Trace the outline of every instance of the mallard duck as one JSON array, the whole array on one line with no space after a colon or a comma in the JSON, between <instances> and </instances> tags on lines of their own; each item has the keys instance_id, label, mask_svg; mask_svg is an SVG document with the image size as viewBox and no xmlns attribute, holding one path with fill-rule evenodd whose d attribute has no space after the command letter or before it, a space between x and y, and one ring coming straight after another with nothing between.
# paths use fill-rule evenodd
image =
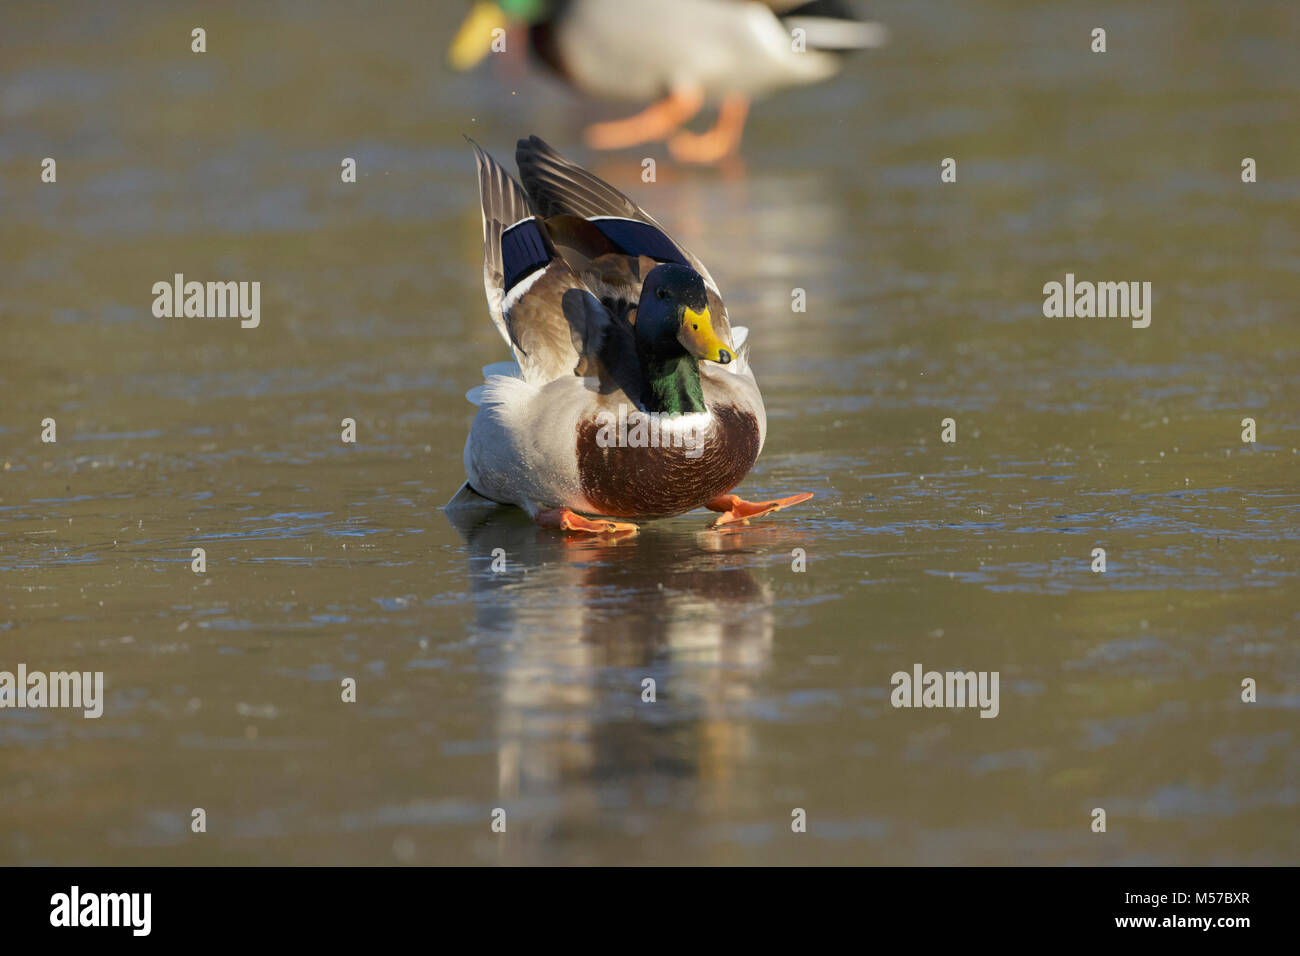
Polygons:
<instances>
[{"instance_id":1,"label":"mallard duck","mask_svg":"<svg viewBox=\"0 0 1300 956\"><path fill-rule=\"evenodd\" d=\"M751 100L784 88L826 80L841 70L841 52L882 45L887 32L881 25L859 21L841 0L766 0L477 0L450 46L449 61L454 68L469 69L491 49L493 31L515 23L527 23L531 45L538 57L583 94L612 99L654 103L642 112L623 120L593 124L586 131L587 143L595 148L614 149L666 138L673 157L687 162L715 162L738 148ZM681 128L708 104L718 107L716 126L701 135Z\"/></svg>"},{"instance_id":2,"label":"mallard duck","mask_svg":"<svg viewBox=\"0 0 1300 956\"><path fill-rule=\"evenodd\" d=\"M471 141L476 155L485 245L484 281L489 313L515 359L484 368L485 381L466 395L478 407L464 451L467 481L448 506L484 499L524 509L539 525L577 532L625 534L637 531L636 521L672 516L703 507L719 512L714 526L746 521L807 500L811 492L755 503L731 493L754 465L767 434L764 405L749 365L746 330L731 327L718 287L702 263L672 239L647 213L609 184L564 158L536 136L518 142L516 156L522 187L491 156Z\"/></svg>"}]
</instances>

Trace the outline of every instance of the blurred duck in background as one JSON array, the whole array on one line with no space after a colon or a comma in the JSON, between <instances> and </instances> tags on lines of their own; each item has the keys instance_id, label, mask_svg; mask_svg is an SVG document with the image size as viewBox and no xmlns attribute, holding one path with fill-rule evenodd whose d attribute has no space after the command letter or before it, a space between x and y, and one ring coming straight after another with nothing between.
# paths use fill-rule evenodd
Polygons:
<instances>
[{"instance_id":1,"label":"blurred duck in background","mask_svg":"<svg viewBox=\"0 0 1300 956\"><path fill-rule=\"evenodd\" d=\"M738 150L751 101L784 88L827 80L839 72L845 52L883 45L887 36L883 25L860 21L843 0L764 0L477 0L452 42L448 57L453 68L468 70L480 61L509 26L525 25L533 52L577 90L594 97L651 103L643 111L625 119L593 124L586 129L587 144L598 149L617 149L665 139L671 154L681 162L714 163ZM713 128L698 134L682 127L707 106L718 108Z\"/></svg>"}]
</instances>

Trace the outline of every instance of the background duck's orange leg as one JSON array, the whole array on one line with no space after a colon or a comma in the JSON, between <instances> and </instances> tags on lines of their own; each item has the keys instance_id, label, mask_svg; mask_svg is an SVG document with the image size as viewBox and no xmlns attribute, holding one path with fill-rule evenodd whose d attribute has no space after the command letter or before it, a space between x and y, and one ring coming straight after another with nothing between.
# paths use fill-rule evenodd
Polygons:
<instances>
[{"instance_id":1,"label":"background duck's orange leg","mask_svg":"<svg viewBox=\"0 0 1300 956\"><path fill-rule=\"evenodd\" d=\"M678 130L668 142L669 151L678 161L698 163L714 163L735 152L739 147L749 107L749 99L742 95L729 93L721 102L717 120L713 128L704 133L697 134L686 130Z\"/></svg>"},{"instance_id":2,"label":"background duck's orange leg","mask_svg":"<svg viewBox=\"0 0 1300 956\"><path fill-rule=\"evenodd\" d=\"M806 492L779 499L762 502L749 502L733 494L722 495L706 503L707 508L721 513L713 522L714 527L740 522L744 523L751 519L763 516L806 501L813 497L813 493Z\"/></svg>"},{"instance_id":3,"label":"background duck's orange leg","mask_svg":"<svg viewBox=\"0 0 1300 956\"><path fill-rule=\"evenodd\" d=\"M636 524L605 519L588 519L566 508L539 510L534 517L535 522L542 527L557 528L562 530L598 534L624 534L635 533L640 530Z\"/></svg>"},{"instance_id":4,"label":"background duck's orange leg","mask_svg":"<svg viewBox=\"0 0 1300 956\"><path fill-rule=\"evenodd\" d=\"M665 138L698 113L703 104L703 92L694 88L680 88L674 90L665 98L633 116L620 120L592 124L585 130L585 138L589 146L598 149L617 149Z\"/></svg>"}]
</instances>

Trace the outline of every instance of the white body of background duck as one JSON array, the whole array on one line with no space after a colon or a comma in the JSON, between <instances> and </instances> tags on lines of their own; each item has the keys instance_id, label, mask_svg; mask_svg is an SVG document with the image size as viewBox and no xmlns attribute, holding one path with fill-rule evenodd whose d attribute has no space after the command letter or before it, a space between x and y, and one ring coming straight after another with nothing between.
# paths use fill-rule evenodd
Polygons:
<instances>
[{"instance_id":1,"label":"white body of background duck","mask_svg":"<svg viewBox=\"0 0 1300 956\"><path fill-rule=\"evenodd\" d=\"M824 81L840 72L844 52L883 45L887 32L881 24L860 21L853 8L842 0L504 0L477 0L451 45L450 60L454 67L467 70L487 54L494 38L493 31L509 24L527 23L530 45L537 56L574 88L594 97L651 103L645 110L629 118L594 124L587 129L587 144L603 150L666 139L672 155L683 162L716 162L738 149L751 101L785 88ZM700 134L681 128L707 106L718 107L714 128Z\"/></svg>"}]
</instances>

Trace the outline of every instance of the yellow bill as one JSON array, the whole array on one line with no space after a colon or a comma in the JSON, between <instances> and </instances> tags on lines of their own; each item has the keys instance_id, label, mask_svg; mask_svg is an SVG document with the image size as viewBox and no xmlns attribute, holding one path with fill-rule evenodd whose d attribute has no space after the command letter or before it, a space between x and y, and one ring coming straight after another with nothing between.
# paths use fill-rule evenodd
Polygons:
<instances>
[{"instance_id":1,"label":"yellow bill","mask_svg":"<svg viewBox=\"0 0 1300 956\"><path fill-rule=\"evenodd\" d=\"M479 0L473 6L458 30L450 46L448 55L449 63L454 69L464 71L472 68L489 52L493 38L493 31L498 28L505 29L507 25L507 17L498 4L489 0Z\"/></svg>"},{"instance_id":2,"label":"yellow bill","mask_svg":"<svg viewBox=\"0 0 1300 956\"><path fill-rule=\"evenodd\" d=\"M698 358L725 364L731 362L734 357L732 352L714 331L709 308L706 305L702 311L696 312L688 307L684 309L682 327L678 335L679 342L690 352Z\"/></svg>"}]
</instances>

